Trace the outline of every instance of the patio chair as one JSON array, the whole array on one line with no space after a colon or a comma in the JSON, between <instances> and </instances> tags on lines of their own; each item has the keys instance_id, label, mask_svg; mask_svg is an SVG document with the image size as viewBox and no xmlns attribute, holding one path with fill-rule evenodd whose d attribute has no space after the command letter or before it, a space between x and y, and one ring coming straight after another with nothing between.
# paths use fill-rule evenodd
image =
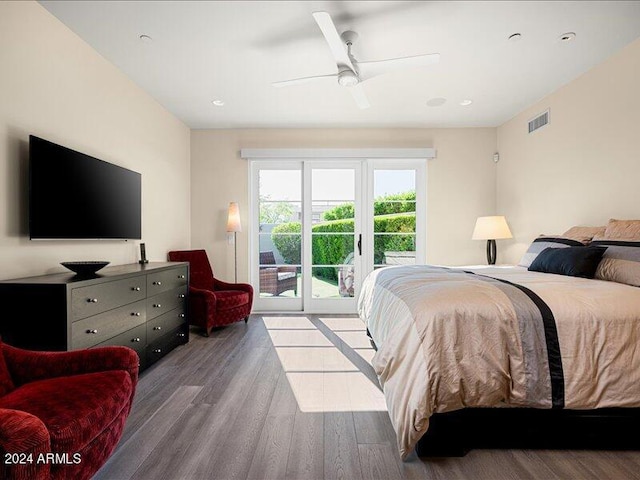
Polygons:
<instances>
[{"instance_id":1,"label":"patio chair","mask_svg":"<svg viewBox=\"0 0 640 480\"><path fill-rule=\"evenodd\" d=\"M260 289L260 293L266 293L277 296L286 291L293 290L295 295L297 295L297 267L293 266L276 266L275 256L273 251L260 252L260 268L259 273ZM265 265L274 265L274 267L265 267Z\"/></svg>"}]
</instances>

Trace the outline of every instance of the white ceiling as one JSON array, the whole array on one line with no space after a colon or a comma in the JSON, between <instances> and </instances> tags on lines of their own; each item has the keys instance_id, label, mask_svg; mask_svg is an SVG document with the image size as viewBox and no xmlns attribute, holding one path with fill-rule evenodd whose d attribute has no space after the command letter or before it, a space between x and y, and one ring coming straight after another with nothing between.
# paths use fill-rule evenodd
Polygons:
<instances>
[{"instance_id":1,"label":"white ceiling","mask_svg":"<svg viewBox=\"0 0 640 480\"><path fill-rule=\"evenodd\" d=\"M42 5L191 128L286 127L436 127L497 126L592 67L640 36L640 2L550 1L443 2L411 1L160 1L40 1ZM352 51L359 61L432 53L441 53L439 65L395 72L362 83L372 106L366 110L357 109L347 89L332 82L310 83L278 89L270 85L274 81L336 72L336 65L311 12L329 11L339 31L354 30L361 36ZM557 38L566 32L576 32L576 40L562 43ZM427 107L427 100L439 97L447 99L443 106ZM508 36L519 31L523 37L517 42L507 41ZM472 98L473 105L463 108L458 102ZM224 107L212 106L212 99L223 99ZM154 41L141 42L140 34L150 35Z\"/></svg>"}]
</instances>

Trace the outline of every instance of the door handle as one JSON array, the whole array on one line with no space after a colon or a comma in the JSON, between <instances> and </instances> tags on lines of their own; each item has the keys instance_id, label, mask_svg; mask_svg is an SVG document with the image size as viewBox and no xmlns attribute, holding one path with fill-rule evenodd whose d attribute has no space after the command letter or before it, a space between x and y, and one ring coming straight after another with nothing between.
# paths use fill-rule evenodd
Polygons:
<instances>
[{"instance_id":1,"label":"door handle","mask_svg":"<svg viewBox=\"0 0 640 480\"><path fill-rule=\"evenodd\" d=\"M362 253L362 234L359 234L359 238L357 244L358 249L358 253L361 257Z\"/></svg>"}]
</instances>

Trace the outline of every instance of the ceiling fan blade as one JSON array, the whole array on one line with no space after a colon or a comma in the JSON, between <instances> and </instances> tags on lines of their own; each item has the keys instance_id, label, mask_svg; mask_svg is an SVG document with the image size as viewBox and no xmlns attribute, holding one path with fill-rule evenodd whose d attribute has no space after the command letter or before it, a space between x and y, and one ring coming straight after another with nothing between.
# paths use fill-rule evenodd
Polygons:
<instances>
[{"instance_id":1,"label":"ceiling fan blade","mask_svg":"<svg viewBox=\"0 0 640 480\"><path fill-rule=\"evenodd\" d=\"M347 87L355 101L357 105L360 109L366 109L370 107L370 104L367 97L361 84L358 84L351 87Z\"/></svg>"},{"instance_id":2,"label":"ceiling fan blade","mask_svg":"<svg viewBox=\"0 0 640 480\"><path fill-rule=\"evenodd\" d=\"M421 67L428 66L439 62L440 56L437 52L431 54L427 54L405 57L390 59L375 61L358 62L358 67L360 75L363 80L367 79L396 70Z\"/></svg>"},{"instance_id":3,"label":"ceiling fan blade","mask_svg":"<svg viewBox=\"0 0 640 480\"><path fill-rule=\"evenodd\" d=\"M282 87L286 86L297 85L324 79L332 78L333 79L337 78L338 74L331 74L329 75L313 76L287 80L282 81L272 82L272 86L277 87Z\"/></svg>"},{"instance_id":4,"label":"ceiling fan blade","mask_svg":"<svg viewBox=\"0 0 640 480\"><path fill-rule=\"evenodd\" d=\"M355 73L355 68L348 54L344 44L330 16L327 12L322 11L318 12L313 12L313 16L322 32L336 61L339 71L342 67L346 67Z\"/></svg>"}]
</instances>

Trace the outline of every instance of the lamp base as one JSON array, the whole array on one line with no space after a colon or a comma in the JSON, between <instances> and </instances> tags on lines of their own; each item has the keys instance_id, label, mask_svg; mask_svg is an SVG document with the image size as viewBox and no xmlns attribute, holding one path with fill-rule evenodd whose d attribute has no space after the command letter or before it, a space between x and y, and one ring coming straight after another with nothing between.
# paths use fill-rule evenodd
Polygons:
<instances>
[{"instance_id":1,"label":"lamp base","mask_svg":"<svg viewBox=\"0 0 640 480\"><path fill-rule=\"evenodd\" d=\"M487 263L490 265L495 265L496 261L497 250L496 245L496 241L492 239L488 240L487 241L487 251L486 249L487 257Z\"/></svg>"}]
</instances>

